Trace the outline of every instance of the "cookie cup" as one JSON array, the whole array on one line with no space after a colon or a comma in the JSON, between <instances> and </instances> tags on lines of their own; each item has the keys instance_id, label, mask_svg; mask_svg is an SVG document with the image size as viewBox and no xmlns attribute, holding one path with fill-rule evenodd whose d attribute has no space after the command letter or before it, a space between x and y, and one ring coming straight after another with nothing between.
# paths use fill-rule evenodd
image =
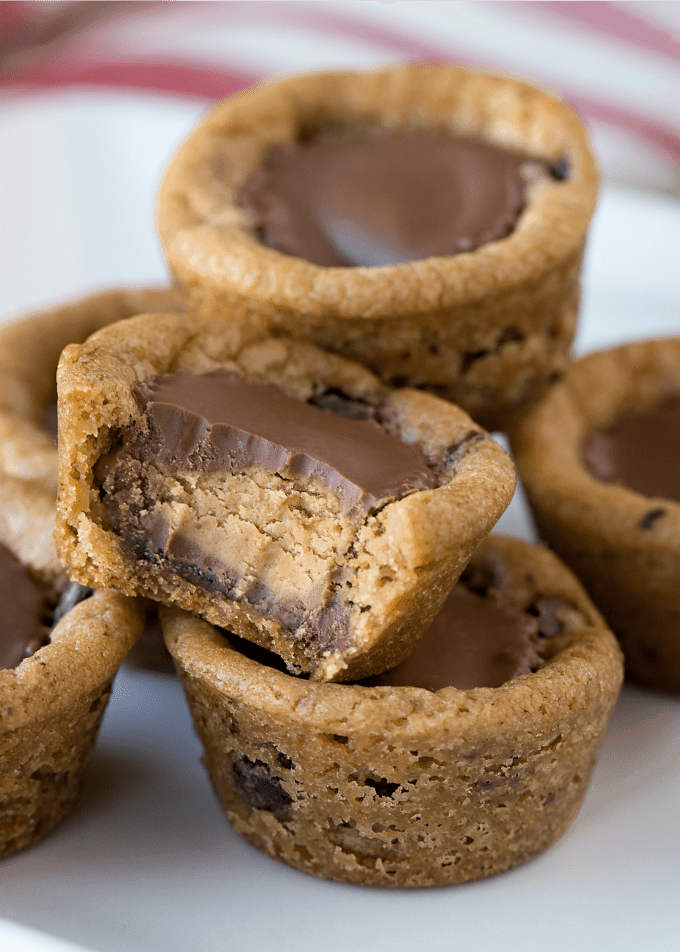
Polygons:
<instances>
[{"instance_id":1,"label":"cookie cup","mask_svg":"<svg viewBox=\"0 0 680 952\"><path fill-rule=\"evenodd\" d=\"M519 416L509 428L512 450L540 535L577 574L622 644L628 677L648 687L680 693L680 502L644 496L624 486L596 479L586 466L581 451L587 435L610 428L618 419L650 409L669 393L680 390L680 337L628 344L589 355L574 363L565 377L541 403L524 416Z\"/></svg>"},{"instance_id":2,"label":"cookie cup","mask_svg":"<svg viewBox=\"0 0 680 952\"><path fill-rule=\"evenodd\" d=\"M187 289L193 308L230 320L285 330L365 364L388 382L428 388L461 406L486 427L497 428L505 410L534 397L565 368L577 318L579 274L587 230L597 198L598 174L585 128L575 113L553 94L516 79L448 66L405 66L378 71L312 74L262 85L216 106L181 147L167 171L158 198L158 225L171 271ZM338 127L369 134L381 130L434 128L484 140L533 159L534 175L528 183L526 205L511 236L466 253L386 267L322 267L259 244L253 224L238 203L239 190L274 145L296 141L318 130ZM559 181L548 170L565 159L569 177Z\"/></svg>"},{"instance_id":3,"label":"cookie cup","mask_svg":"<svg viewBox=\"0 0 680 952\"><path fill-rule=\"evenodd\" d=\"M72 579L94 587L110 588L182 607L282 655L293 671L307 671L320 680L355 679L390 668L403 658L434 616L477 545L486 536L510 501L514 488L514 467L505 452L458 407L416 390L388 388L366 369L300 340L271 337L236 324L172 315L145 315L104 328L83 345L66 348L59 365L60 484L56 539L59 554ZM435 488L412 492L354 520L341 511L337 496L319 481L288 479L255 466L233 473L180 472L183 525L203 525L190 506L204 492L210 503L210 519L219 521L208 542L221 559L228 560L232 551L245 561L227 569L237 575L236 585L201 585L181 574L166 555L135 551L107 525L94 469L98 459L113 447L119 433L142 414L133 392L135 385L155 375L179 371L198 374L226 368L250 380L277 384L290 395L306 401L320 389L342 393L380 409L401 441L419 445L436 475ZM262 593L262 585L287 584L283 597L303 597L289 580L308 585L314 571L310 600L322 585L341 606L343 629L336 641L307 633L304 641L266 605L278 596L278 589ZM175 490L172 482L167 519L174 519ZM292 540L290 555L278 540L287 533ZM264 575L270 565L282 565L281 573ZM250 598L254 577L259 594ZM276 523L276 536L267 526ZM175 480L174 472L161 478Z\"/></svg>"},{"instance_id":4,"label":"cookie cup","mask_svg":"<svg viewBox=\"0 0 680 952\"><path fill-rule=\"evenodd\" d=\"M570 605L563 631L549 640L546 667L497 687L460 691L451 687L432 692L420 688L311 683L245 657L217 630L193 616L163 608L161 615L166 641L180 674L205 755L204 760L221 806L234 829L259 849L293 867L324 878L366 885L418 887L451 884L484 877L524 862L554 842L574 819L585 792L622 680L622 661L617 643L571 573L549 551L515 540L492 538L508 569L504 591L523 611L539 597L563 599Z\"/></svg>"},{"instance_id":5,"label":"cookie cup","mask_svg":"<svg viewBox=\"0 0 680 952\"><path fill-rule=\"evenodd\" d=\"M142 615L134 602L116 593L100 591L76 606L52 629L50 643L25 660L16 669L0 670L0 858L33 845L50 832L69 812L81 789L85 771L109 697L115 672L143 629Z\"/></svg>"},{"instance_id":6,"label":"cookie cup","mask_svg":"<svg viewBox=\"0 0 680 952\"><path fill-rule=\"evenodd\" d=\"M55 500L58 478L58 458L55 435L46 428L52 403L55 409L53 422L56 428L56 371L61 351L70 343L81 342L101 327L127 317L152 310L178 311L183 309L183 298L181 293L170 288L143 288L134 290L114 290L92 294L64 305L34 314L0 328L0 471L40 486Z\"/></svg>"}]
</instances>

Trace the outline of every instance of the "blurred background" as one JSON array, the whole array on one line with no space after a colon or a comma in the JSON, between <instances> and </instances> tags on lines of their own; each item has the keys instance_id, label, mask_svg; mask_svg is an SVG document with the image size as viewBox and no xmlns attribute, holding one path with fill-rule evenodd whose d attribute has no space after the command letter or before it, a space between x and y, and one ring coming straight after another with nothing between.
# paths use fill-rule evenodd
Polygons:
<instances>
[{"instance_id":1,"label":"blurred background","mask_svg":"<svg viewBox=\"0 0 680 952\"><path fill-rule=\"evenodd\" d=\"M0 319L101 285L165 280L165 270L152 223L154 198L163 167L177 145L211 103L270 75L317 69L367 68L400 61L457 61L528 76L558 91L586 117L607 182L636 192L680 198L680 4L671 2L380 2L345 0L338 2L0 2L0 121L3 130L0 259Z\"/></svg>"}]
</instances>

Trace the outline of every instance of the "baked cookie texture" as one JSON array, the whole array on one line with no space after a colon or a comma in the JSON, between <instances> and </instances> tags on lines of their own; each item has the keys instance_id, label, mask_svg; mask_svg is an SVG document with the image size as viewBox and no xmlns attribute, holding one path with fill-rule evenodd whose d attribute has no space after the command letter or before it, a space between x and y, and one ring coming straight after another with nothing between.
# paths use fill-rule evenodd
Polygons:
<instances>
[{"instance_id":1,"label":"baked cookie texture","mask_svg":"<svg viewBox=\"0 0 680 952\"><path fill-rule=\"evenodd\" d=\"M564 378L538 406L514 421L509 430L513 454L540 534L579 577L623 646L628 677L648 687L680 693L680 502L646 496L616 483L597 480L584 462L583 447L588 435L606 430L616 422L654 407L669 393L680 392L680 337L629 344L591 354L574 363Z\"/></svg>"},{"instance_id":2,"label":"baked cookie texture","mask_svg":"<svg viewBox=\"0 0 680 952\"><path fill-rule=\"evenodd\" d=\"M158 198L158 225L171 271L187 290L193 308L203 313L295 334L367 365L387 382L425 388L456 403L489 429L499 428L506 410L534 398L565 370L574 333L579 299L579 276L586 235L597 197L599 175L581 119L554 95L517 79L446 66L407 66L372 72L313 74L262 85L215 107L180 149L167 170ZM471 252L384 267L323 267L260 244L252 219L238 204L240 189L274 146L294 142L327 129L367 135L383 130L435 129L480 139L527 156L532 169L526 188L526 205L511 235L488 243Z\"/></svg>"},{"instance_id":3,"label":"baked cookie texture","mask_svg":"<svg viewBox=\"0 0 680 952\"><path fill-rule=\"evenodd\" d=\"M142 614L134 601L112 592L96 592L90 598L75 605L51 630L49 643L21 662L18 667L0 670L0 858L33 845L49 833L67 814L77 799L117 669L141 632L143 623ZM21 558L4 532L4 524L0 524L0 541ZM34 573L50 589L51 581L39 567Z\"/></svg>"},{"instance_id":4,"label":"baked cookie texture","mask_svg":"<svg viewBox=\"0 0 680 952\"><path fill-rule=\"evenodd\" d=\"M420 391L385 387L369 370L301 341L272 337L234 323L169 315L149 315L118 323L65 350L59 365L60 488L56 534L58 550L70 577L82 583L142 595L192 611L282 655L290 668L323 680L357 678L394 666L423 632L473 552L509 503L514 487L514 468L504 451L459 408ZM273 383L303 402L319 394L340 394L379 413L402 443L420 447L431 470L434 486L385 503L357 519L343 511L338 496L319 479L284 477L255 464L239 472L169 471L161 465L141 468L140 495L127 511L158 514L174 532L180 529L229 569L208 577L144 542L125 542L111 526L105 503L114 487L98 476L97 462L117 446L126 428L140 420L141 412L133 391L139 383L169 372L199 375L226 369L250 381ZM302 620L287 622L282 606L301 599ZM314 628L317 609L332 623Z\"/></svg>"},{"instance_id":5,"label":"baked cookie texture","mask_svg":"<svg viewBox=\"0 0 680 952\"><path fill-rule=\"evenodd\" d=\"M184 299L181 292L172 288L143 287L99 292L29 316L0 328L0 525L8 535L21 560L49 573L54 578L61 577L61 585L67 581L59 563L52 540L58 479L56 370L61 350L70 343L82 341L103 326L148 310L184 311ZM135 644L133 659L141 667L169 670L170 662L156 626L149 626L144 636Z\"/></svg>"},{"instance_id":6,"label":"baked cookie texture","mask_svg":"<svg viewBox=\"0 0 680 952\"><path fill-rule=\"evenodd\" d=\"M490 537L473 559L495 552L505 565L503 591L521 610L535 611L536 602L548 598L557 606L558 632L546 639L546 666L496 687L460 691L450 687L433 692L419 688L316 683L303 680L245 656L232 645L237 642L201 620L173 609L160 609L165 636L183 682L197 732L205 748L205 763L223 810L236 831L273 858L313 875L356 884L417 887L451 884L484 877L522 863L552 844L573 821L583 797L623 678L619 646L578 582L550 551L518 540Z\"/></svg>"},{"instance_id":7,"label":"baked cookie texture","mask_svg":"<svg viewBox=\"0 0 680 952\"><path fill-rule=\"evenodd\" d=\"M0 542L12 551L22 564L31 566L33 571L45 582L58 588L64 586L68 581L58 558L53 537L55 517L55 499L39 482L29 482L0 472Z\"/></svg>"},{"instance_id":8,"label":"baked cookie texture","mask_svg":"<svg viewBox=\"0 0 680 952\"><path fill-rule=\"evenodd\" d=\"M37 313L0 328L0 470L10 476L29 481L42 490L54 501L57 492L58 466L56 442L56 369L61 352L67 344L82 341L99 328L124 318L152 310L178 311L183 309L183 298L181 292L168 288L143 288L131 290L114 290L92 294L67 304Z\"/></svg>"}]
</instances>

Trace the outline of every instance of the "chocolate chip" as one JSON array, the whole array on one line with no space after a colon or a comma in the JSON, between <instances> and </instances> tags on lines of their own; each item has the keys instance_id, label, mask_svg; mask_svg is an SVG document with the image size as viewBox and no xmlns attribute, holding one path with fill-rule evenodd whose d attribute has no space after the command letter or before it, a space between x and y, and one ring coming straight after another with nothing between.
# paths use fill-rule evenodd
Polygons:
<instances>
[{"instance_id":1,"label":"chocolate chip","mask_svg":"<svg viewBox=\"0 0 680 952\"><path fill-rule=\"evenodd\" d=\"M481 349L476 351L464 352L461 359L460 373L464 373L477 361L487 356L489 352L488 350Z\"/></svg>"},{"instance_id":2,"label":"chocolate chip","mask_svg":"<svg viewBox=\"0 0 680 952\"><path fill-rule=\"evenodd\" d=\"M666 514L666 510L662 508L658 508L650 511L640 520L640 527L644 530L648 530L652 529L657 520Z\"/></svg>"},{"instance_id":3,"label":"chocolate chip","mask_svg":"<svg viewBox=\"0 0 680 952\"><path fill-rule=\"evenodd\" d=\"M550 172L553 177L554 178L559 181L564 181L569 177L571 168L569 160L565 157L563 157L550 166Z\"/></svg>"},{"instance_id":4,"label":"chocolate chip","mask_svg":"<svg viewBox=\"0 0 680 952\"><path fill-rule=\"evenodd\" d=\"M566 612L576 612L575 606L560 597L538 599L526 612L538 618L539 635L548 638L558 635L564 630L564 622L561 616Z\"/></svg>"},{"instance_id":5,"label":"chocolate chip","mask_svg":"<svg viewBox=\"0 0 680 952\"><path fill-rule=\"evenodd\" d=\"M280 750L277 754L277 761L282 768L287 769L295 769L295 764L291 758Z\"/></svg>"},{"instance_id":6,"label":"chocolate chip","mask_svg":"<svg viewBox=\"0 0 680 952\"><path fill-rule=\"evenodd\" d=\"M367 403L353 398L338 389L329 389L307 401L318 407L349 419L368 420L376 418L376 408Z\"/></svg>"},{"instance_id":7,"label":"chocolate chip","mask_svg":"<svg viewBox=\"0 0 680 952\"><path fill-rule=\"evenodd\" d=\"M482 433L478 431L469 431L447 448L444 454L443 461L444 466L448 467L466 454L471 445L485 438Z\"/></svg>"},{"instance_id":8,"label":"chocolate chip","mask_svg":"<svg viewBox=\"0 0 680 952\"><path fill-rule=\"evenodd\" d=\"M289 815L289 805L293 800L283 787L280 778L272 774L269 766L260 760L252 761L246 756L241 756L235 759L233 766L234 783L238 791L248 805L255 809L271 811L279 819L286 819Z\"/></svg>"},{"instance_id":9,"label":"chocolate chip","mask_svg":"<svg viewBox=\"0 0 680 952\"><path fill-rule=\"evenodd\" d=\"M512 326L503 329L497 338L495 346L501 348L510 343L522 343L526 338L525 333L517 328Z\"/></svg>"}]
</instances>

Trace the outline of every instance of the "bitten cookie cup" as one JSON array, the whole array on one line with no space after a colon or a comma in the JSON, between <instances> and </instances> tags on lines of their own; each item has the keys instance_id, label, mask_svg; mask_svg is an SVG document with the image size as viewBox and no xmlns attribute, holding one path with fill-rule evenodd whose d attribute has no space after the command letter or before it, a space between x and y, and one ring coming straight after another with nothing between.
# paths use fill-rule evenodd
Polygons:
<instances>
[{"instance_id":1,"label":"bitten cookie cup","mask_svg":"<svg viewBox=\"0 0 680 952\"><path fill-rule=\"evenodd\" d=\"M72 578L85 584L139 594L193 611L281 655L292 670L326 680L356 678L387 669L402 659L433 617L471 555L509 503L514 487L514 469L505 452L457 407L419 391L389 389L364 368L301 341L265 336L236 324L168 315L148 315L119 323L64 351L59 368L60 485L56 536L59 553ZM313 458L305 473L256 461L226 461L211 469L202 459L215 457L205 441L175 466L158 458L131 466L128 476L118 467L118 451L129 433L147 433L137 385L169 372L190 378L215 373L253 385L274 384L281 399L323 417L322 429L334 425L332 407L339 402L343 415L364 412L374 417L372 435L420 458L432 488L412 490L401 498L385 498L365 511L343 505L342 492L321 476ZM259 442L242 433L240 447Z\"/></svg>"},{"instance_id":2,"label":"bitten cookie cup","mask_svg":"<svg viewBox=\"0 0 680 952\"><path fill-rule=\"evenodd\" d=\"M648 496L616 483L602 481L592 474L583 457L586 438L659 405L668 394L680 392L680 338L628 344L590 355L574 363L563 380L543 402L510 426L511 447L541 536L577 574L623 646L628 676L647 687L680 693L680 502Z\"/></svg>"},{"instance_id":3,"label":"bitten cookie cup","mask_svg":"<svg viewBox=\"0 0 680 952\"><path fill-rule=\"evenodd\" d=\"M169 288L144 288L135 290L115 290L94 294L58 307L34 314L0 329L0 470L11 476L32 482L36 487L40 486L54 501L57 489L58 465L56 442L56 370L61 350L70 343L82 341L101 327L124 318L152 310L177 311L184 309L182 293Z\"/></svg>"},{"instance_id":4,"label":"bitten cookie cup","mask_svg":"<svg viewBox=\"0 0 680 952\"><path fill-rule=\"evenodd\" d=\"M134 602L117 593L101 591L76 605L51 630L49 643L14 668L0 670L0 857L8 856L41 840L65 817L77 799L117 669L141 632L143 623L141 611Z\"/></svg>"},{"instance_id":5,"label":"bitten cookie cup","mask_svg":"<svg viewBox=\"0 0 680 952\"><path fill-rule=\"evenodd\" d=\"M599 176L583 123L557 96L515 79L447 66L408 66L373 72L306 75L261 86L216 106L183 145L168 169L159 194L158 223L168 262L176 278L186 286L193 308L224 318L287 331L364 363L388 382L426 388L456 403L487 427L496 429L506 410L533 398L565 369L577 319L579 274L587 229L596 203ZM260 244L254 220L239 205L240 190L274 147L302 141L328 130L367 137L381 131L433 130L485 141L526 157L530 167L524 207L511 234L469 252L383 267L323 267Z\"/></svg>"},{"instance_id":6,"label":"bitten cookie cup","mask_svg":"<svg viewBox=\"0 0 680 952\"><path fill-rule=\"evenodd\" d=\"M179 671L205 753L205 763L222 807L233 828L259 849L293 867L326 878L365 885L422 887L458 883L494 874L528 860L555 841L573 821L585 793L623 677L620 648L574 577L550 552L522 541L491 537L480 551L501 554L505 594L519 609L532 611L543 598L557 605L561 631L546 640L546 666L496 687L460 691L450 687L433 692L418 688L315 683L299 679L242 655L223 634L199 619L173 609L160 610L167 643Z\"/></svg>"}]
</instances>

